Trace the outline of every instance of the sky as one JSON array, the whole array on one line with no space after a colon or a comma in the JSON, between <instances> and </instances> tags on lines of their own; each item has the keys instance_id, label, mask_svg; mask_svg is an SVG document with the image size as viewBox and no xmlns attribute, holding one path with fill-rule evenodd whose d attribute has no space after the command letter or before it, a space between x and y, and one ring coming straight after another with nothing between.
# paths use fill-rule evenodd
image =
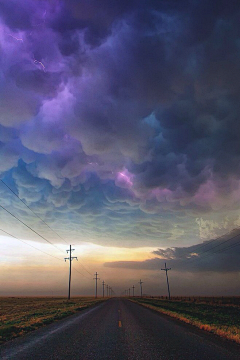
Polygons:
<instances>
[{"instance_id":1,"label":"sky","mask_svg":"<svg viewBox=\"0 0 240 360\"><path fill-rule=\"evenodd\" d=\"M1 282L0 295L67 295L69 261L63 262L71 243L79 261L73 261L72 294L94 295L94 272L99 272L99 288L103 280L119 294L134 285L139 294L139 279L143 281L143 293L166 296L167 291L165 273L161 270L166 262L171 269L169 273L172 295L239 295L240 265L240 124L240 6L239 1L171 0L121 0L67 0L0 0L0 206Z\"/></svg>"}]
</instances>

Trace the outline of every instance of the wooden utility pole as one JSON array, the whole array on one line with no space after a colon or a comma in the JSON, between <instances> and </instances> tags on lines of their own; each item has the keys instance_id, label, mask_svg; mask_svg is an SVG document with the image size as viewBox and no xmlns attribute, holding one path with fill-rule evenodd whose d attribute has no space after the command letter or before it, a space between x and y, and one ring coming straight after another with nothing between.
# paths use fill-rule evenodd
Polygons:
<instances>
[{"instance_id":1,"label":"wooden utility pole","mask_svg":"<svg viewBox=\"0 0 240 360\"><path fill-rule=\"evenodd\" d=\"M135 286L134 285L132 286L133 292L133 298L134 296L134 292Z\"/></svg>"},{"instance_id":2,"label":"wooden utility pole","mask_svg":"<svg viewBox=\"0 0 240 360\"><path fill-rule=\"evenodd\" d=\"M105 282L103 280L102 284L103 288L103 299L104 297L104 292Z\"/></svg>"},{"instance_id":3,"label":"wooden utility pole","mask_svg":"<svg viewBox=\"0 0 240 360\"><path fill-rule=\"evenodd\" d=\"M140 288L141 298L142 296L142 286L143 282L141 280L141 278L139 284L140 284Z\"/></svg>"},{"instance_id":4,"label":"wooden utility pole","mask_svg":"<svg viewBox=\"0 0 240 360\"><path fill-rule=\"evenodd\" d=\"M65 251L68 253L69 253L69 257L65 258L64 259L66 263L66 260L69 260L69 287L68 296L68 300L70 300L71 286L71 263L73 259L79 260L76 258L78 257L72 257L71 255L72 251L76 250L74 249L72 249L71 246L70 244L70 249Z\"/></svg>"},{"instance_id":5,"label":"wooden utility pole","mask_svg":"<svg viewBox=\"0 0 240 360\"><path fill-rule=\"evenodd\" d=\"M109 295L109 287L110 286L106 285L107 293L107 298Z\"/></svg>"},{"instance_id":6,"label":"wooden utility pole","mask_svg":"<svg viewBox=\"0 0 240 360\"><path fill-rule=\"evenodd\" d=\"M97 297L97 281L101 279L99 277L98 279L98 274L96 271L95 276L93 279L96 281L95 295L96 299Z\"/></svg>"},{"instance_id":7,"label":"wooden utility pole","mask_svg":"<svg viewBox=\"0 0 240 360\"><path fill-rule=\"evenodd\" d=\"M170 301L170 290L168 276L168 271L172 269L171 268L167 268L166 263L165 264L165 268L164 269L160 269L166 272L167 285L168 289L168 295Z\"/></svg>"}]
</instances>

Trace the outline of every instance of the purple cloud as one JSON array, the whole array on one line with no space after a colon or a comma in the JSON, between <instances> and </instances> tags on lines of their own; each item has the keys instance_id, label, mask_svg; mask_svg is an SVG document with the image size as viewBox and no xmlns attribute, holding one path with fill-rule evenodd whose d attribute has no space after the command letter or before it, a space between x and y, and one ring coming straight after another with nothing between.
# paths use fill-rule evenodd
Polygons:
<instances>
[{"instance_id":1,"label":"purple cloud","mask_svg":"<svg viewBox=\"0 0 240 360\"><path fill-rule=\"evenodd\" d=\"M141 1L105 2L61 1L19 1L0 1L0 43L2 55L0 61L0 139L1 175L28 204L52 221L65 221L71 229L80 224L85 231L97 236L107 232L117 244L120 239L131 238L142 244L147 237L152 245L160 238L164 244L172 240L186 241L186 245L201 234L201 225L195 219L217 223L222 232L232 229L238 221L238 204L240 196L239 169L239 81L240 75L238 41L239 26L238 17L240 8L237 2L228 3L224 1L214 6L200 1L190 4L184 1L177 2ZM1 196L18 211L18 204ZM180 216L184 229L179 230ZM32 184L30 190L23 182Z\"/></svg>"}]
</instances>

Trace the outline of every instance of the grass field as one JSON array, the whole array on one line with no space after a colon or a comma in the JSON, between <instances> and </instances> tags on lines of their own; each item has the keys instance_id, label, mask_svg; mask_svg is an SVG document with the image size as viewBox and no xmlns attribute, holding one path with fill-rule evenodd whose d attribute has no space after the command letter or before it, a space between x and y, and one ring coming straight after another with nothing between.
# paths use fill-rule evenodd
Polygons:
<instances>
[{"instance_id":1,"label":"grass field","mask_svg":"<svg viewBox=\"0 0 240 360\"><path fill-rule=\"evenodd\" d=\"M196 326L201 329L211 332L227 339L240 343L240 298L189 298L179 298L171 300L166 300L158 298L136 298L133 300L145 306L166 314L185 322Z\"/></svg>"},{"instance_id":2,"label":"grass field","mask_svg":"<svg viewBox=\"0 0 240 360\"><path fill-rule=\"evenodd\" d=\"M58 297L0 297L0 344L14 338L25 334L38 328L68 316L102 301L104 299L96 299L92 297L75 297L68 301L64 298Z\"/></svg>"}]
</instances>

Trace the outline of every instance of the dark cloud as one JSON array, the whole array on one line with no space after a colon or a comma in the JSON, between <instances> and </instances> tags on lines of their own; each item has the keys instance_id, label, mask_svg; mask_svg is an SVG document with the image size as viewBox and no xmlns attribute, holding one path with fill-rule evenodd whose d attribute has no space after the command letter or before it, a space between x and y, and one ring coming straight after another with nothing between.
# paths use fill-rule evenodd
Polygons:
<instances>
[{"instance_id":1,"label":"dark cloud","mask_svg":"<svg viewBox=\"0 0 240 360\"><path fill-rule=\"evenodd\" d=\"M23 2L23 3L16 0L12 0L7 2L3 0L1 0L0 5L1 15L10 28L17 29L29 29L31 25L31 16L34 12L35 9L33 1L27 1Z\"/></svg>"},{"instance_id":2,"label":"dark cloud","mask_svg":"<svg viewBox=\"0 0 240 360\"><path fill-rule=\"evenodd\" d=\"M240 269L239 261L240 247L240 233L239 229L237 229L217 239L213 239L209 241L188 247L178 247L163 249L158 249L152 253L158 257L142 261L125 261L109 262L105 263L106 268L107 267L133 269L158 270L164 267L164 263L167 262L167 267L172 269L173 271L188 272L218 272L222 273L233 272L239 273Z\"/></svg>"},{"instance_id":3,"label":"dark cloud","mask_svg":"<svg viewBox=\"0 0 240 360\"><path fill-rule=\"evenodd\" d=\"M19 74L16 78L16 84L19 88L36 92L36 93L40 92L40 93L45 95L46 96L54 96L58 87L59 83L62 80L56 75L58 74L48 74L40 70L37 70L33 71L26 71Z\"/></svg>"},{"instance_id":4,"label":"dark cloud","mask_svg":"<svg viewBox=\"0 0 240 360\"><path fill-rule=\"evenodd\" d=\"M114 238L133 238L141 244L147 238L154 244L160 235L162 243L176 240L189 242L204 233L203 239L216 234L218 228L223 232L237 225L240 194L239 171L240 152L239 139L239 101L240 93L239 36L240 32L239 17L240 7L237 1L212 3L205 1L90 1L7 1L0 1L2 31L0 37L2 56L0 60L0 137L1 175L28 204L48 216L51 221L66 221L70 229L80 222L84 230L96 235L106 233ZM207 220L213 228L203 228ZM182 228L178 227L180 215L182 219Z\"/></svg>"}]
</instances>

